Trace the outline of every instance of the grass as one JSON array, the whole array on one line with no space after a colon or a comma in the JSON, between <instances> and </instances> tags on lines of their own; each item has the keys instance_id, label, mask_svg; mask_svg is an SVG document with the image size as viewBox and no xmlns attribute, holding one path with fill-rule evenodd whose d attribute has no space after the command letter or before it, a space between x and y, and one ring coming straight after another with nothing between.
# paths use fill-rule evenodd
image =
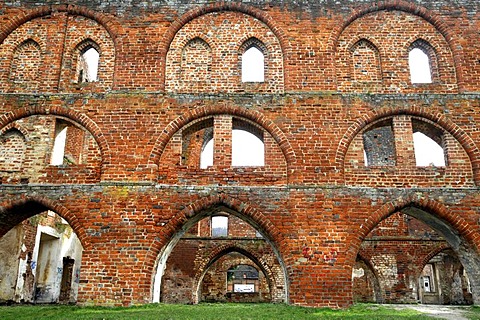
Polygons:
<instances>
[{"instance_id":1,"label":"grass","mask_svg":"<svg viewBox=\"0 0 480 320\"><path fill-rule=\"evenodd\" d=\"M371 304L358 304L346 310L333 310L325 308L307 308L291 306L280 304L217 304L181 305L154 304L130 307L90 307L47 305L24 305L4 306L0 307L0 319L46 319L50 320L63 319L180 319L219 319L223 320L256 319L286 319L290 320L297 319L366 319L370 320L383 319L432 319L412 309L399 311L389 307ZM472 309L472 315L480 315L480 308Z\"/></svg>"}]
</instances>

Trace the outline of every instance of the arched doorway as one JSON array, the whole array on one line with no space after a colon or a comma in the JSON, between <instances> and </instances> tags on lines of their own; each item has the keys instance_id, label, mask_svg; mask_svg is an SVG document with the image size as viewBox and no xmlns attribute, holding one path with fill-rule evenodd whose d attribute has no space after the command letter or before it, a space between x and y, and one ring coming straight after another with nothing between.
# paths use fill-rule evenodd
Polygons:
<instances>
[{"instance_id":1,"label":"arched doorway","mask_svg":"<svg viewBox=\"0 0 480 320\"><path fill-rule=\"evenodd\" d=\"M465 240L464 236L448 222L423 208L414 205L410 205L389 215L377 224L366 237L360 247L359 254L367 260L377 275L386 303L415 303L420 302L429 303L452 304L467 303L478 298L479 288L478 278L480 269L480 260L477 250ZM457 293L462 291L461 295L450 293L441 298L438 294L426 293L424 280L430 277L428 285L431 289L434 285L438 291L441 285L445 288L444 293L455 288ZM449 267L439 274L439 267L435 268L435 263L449 263ZM432 257L432 252L445 252L438 256ZM444 284L440 285L438 281L442 276Z\"/></svg>"},{"instance_id":2,"label":"arched doorway","mask_svg":"<svg viewBox=\"0 0 480 320\"><path fill-rule=\"evenodd\" d=\"M202 300L229 301L260 301L287 302L287 284L286 270L275 246L265 233L252 219L224 206L215 206L191 218L174 236L161 252L157 264L154 287L153 302L186 303L197 303ZM261 273L257 289L263 289L257 292L256 297L248 293L243 294L228 290L228 269L238 265L251 265ZM208 292L208 281L212 284Z\"/></svg>"},{"instance_id":3,"label":"arched doorway","mask_svg":"<svg viewBox=\"0 0 480 320\"><path fill-rule=\"evenodd\" d=\"M2 212L0 218L5 224L0 233L0 280L0 301L6 302L29 303L75 303L77 299L83 245L68 222L55 212L35 202L28 202Z\"/></svg>"}]
</instances>

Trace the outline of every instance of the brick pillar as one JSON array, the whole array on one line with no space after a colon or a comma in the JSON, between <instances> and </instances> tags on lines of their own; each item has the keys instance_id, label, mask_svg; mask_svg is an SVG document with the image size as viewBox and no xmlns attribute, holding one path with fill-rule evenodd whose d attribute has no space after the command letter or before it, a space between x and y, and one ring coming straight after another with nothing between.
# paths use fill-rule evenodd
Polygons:
<instances>
[{"instance_id":1,"label":"brick pillar","mask_svg":"<svg viewBox=\"0 0 480 320\"><path fill-rule=\"evenodd\" d=\"M396 158L396 165L399 166L414 167L416 166L414 150L413 135L412 124L410 116L399 116L393 118L393 129L395 138Z\"/></svg>"},{"instance_id":2,"label":"brick pillar","mask_svg":"<svg viewBox=\"0 0 480 320\"><path fill-rule=\"evenodd\" d=\"M223 168L231 166L232 158L232 117L227 115L221 115L214 118L214 158L213 163L215 167Z\"/></svg>"}]
</instances>

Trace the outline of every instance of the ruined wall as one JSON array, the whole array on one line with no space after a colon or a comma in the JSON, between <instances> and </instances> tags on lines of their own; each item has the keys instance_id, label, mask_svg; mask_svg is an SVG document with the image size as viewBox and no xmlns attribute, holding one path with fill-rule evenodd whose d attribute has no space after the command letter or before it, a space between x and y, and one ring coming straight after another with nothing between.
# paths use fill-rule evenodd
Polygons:
<instances>
[{"instance_id":1,"label":"ruined wall","mask_svg":"<svg viewBox=\"0 0 480 320\"><path fill-rule=\"evenodd\" d=\"M1 3L0 54L0 190L0 231L2 235L24 220L49 208L70 222L84 247L78 302L111 305L151 302L158 260L173 237L191 221L226 207L255 227L272 246L285 273L286 301L298 305L344 307L352 304L352 270L362 249L376 255L367 234L394 212L405 209L445 236L472 280L473 301L480 304L479 235L479 131L479 13L477 1L326 1L278 2L144 1L140 4L118 1L72 1L67 5L27 0ZM232 167L231 130L239 121L264 134L265 166ZM89 154L85 162L50 165L56 121L68 121L84 133L84 147L70 147L67 152ZM240 83L241 55L252 41L265 52L266 76L264 83ZM417 131L428 134L442 145L446 166L416 166L412 134ZM364 154L369 130L387 122L391 126L389 160L365 165ZM213 166L201 170L197 161L200 143L187 145L186 140L195 124L205 122L215 137ZM427 84L411 84L407 64L409 48L418 46L431 56L432 82ZM78 54L91 45L100 52L98 82L78 83ZM406 240L399 246L384 246L390 250L405 249L405 271L419 267L413 254L417 247ZM191 145L192 162L182 159L183 151ZM398 291L410 292L406 280ZM377 265L387 265L378 257Z\"/></svg>"}]
</instances>

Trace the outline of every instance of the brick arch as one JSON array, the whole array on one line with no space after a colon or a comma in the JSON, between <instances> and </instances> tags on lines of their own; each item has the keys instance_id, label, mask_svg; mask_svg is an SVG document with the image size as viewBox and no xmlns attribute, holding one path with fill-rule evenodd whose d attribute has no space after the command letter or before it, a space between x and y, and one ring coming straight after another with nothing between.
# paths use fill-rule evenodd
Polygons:
<instances>
[{"instance_id":1,"label":"brick arch","mask_svg":"<svg viewBox=\"0 0 480 320\"><path fill-rule=\"evenodd\" d=\"M382 221L388 218L393 214L409 207L414 207L424 211L435 217L444 221L467 243L473 245L476 251L480 253L480 237L478 237L478 230L458 214L453 212L447 207L441 203L416 193L411 194L397 199L387 203L371 214L362 225L358 226L358 230L354 232L357 236L351 244L350 249L347 253L346 262L348 264L353 265L360 248L361 244L370 232Z\"/></svg>"},{"instance_id":2,"label":"brick arch","mask_svg":"<svg viewBox=\"0 0 480 320\"><path fill-rule=\"evenodd\" d=\"M235 252L239 253L243 255L252 261L256 268L260 268L266 277L270 292L271 296L272 295L275 283L272 269L266 263L262 263L261 256L257 256L254 252L249 251L248 249L238 245L223 245L214 249L206 259L202 263L198 268L198 272L196 274L193 281L195 290L194 293L199 292L200 286L204 276L208 270L217 260L230 253ZM197 295L196 299L197 301L199 297Z\"/></svg>"},{"instance_id":3,"label":"brick arch","mask_svg":"<svg viewBox=\"0 0 480 320\"><path fill-rule=\"evenodd\" d=\"M179 212L162 227L162 238L157 237L151 245L144 263L143 269L148 273L152 273L151 289L153 301L156 297L156 290L160 288L163 275L163 269L166 265L167 259L174 247L178 242L186 228L184 228L189 222L193 225L208 215L209 211L217 209L228 210L229 213L239 217L249 223L260 229L272 248L283 270L286 284L285 288L288 288L288 276L282 255L285 252L286 240L281 232L271 223L269 219L254 207L240 200L231 197L223 193L209 196L200 199L192 203ZM285 290L285 294L288 295L288 290Z\"/></svg>"},{"instance_id":4,"label":"brick arch","mask_svg":"<svg viewBox=\"0 0 480 320\"><path fill-rule=\"evenodd\" d=\"M224 114L228 114L233 116L244 118L251 121L267 131L273 138L281 149L285 157L288 167L296 162L296 158L293 148L285 135L277 125L259 112L250 110L244 108L231 106L211 107L205 107L205 106L190 111L170 122L157 139L149 158L149 163L158 165L162 154L167 144L176 132L191 122L201 118L206 117Z\"/></svg>"},{"instance_id":5,"label":"brick arch","mask_svg":"<svg viewBox=\"0 0 480 320\"><path fill-rule=\"evenodd\" d=\"M192 203L176 214L174 219L170 219L168 223L163 228L165 229L163 241L159 241L159 245L154 247L160 248L166 245L169 240L174 237L177 232L182 229L182 227L189 219L196 218L195 222L200 221L208 210L216 208L223 207L233 212L241 218L247 219L247 222L254 222L264 233L271 242L272 245L278 245L277 249L281 249L285 239L278 229L271 223L267 217L251 205L240 200L231 197L223 193L202 198Z\"/></svg>"},{"instance_id":6,"label":"brick arch","mask_svg":"<svg viewBox=\"0 0 480 320\"><path fill-rule=\"evenodd\" d=\"M15 225L11 226L7 229L2 227L0 230L0 237L2 237L13 227L24 220L47 210L53 211L67 221L77 236L82 245L84 250L89 250L91 245L90 243L85 229L79 221L77 216L68 209L59 203L45 197L36 195L31 196L24 196L0 202L0 214L16 214L17 210L27 207L35 212L34 214L18 215L17 219L15 219ZM31 208L28 206L35 206L35 208Z\"/></svg>"},{"instance_id":7,"label":"brick arch","mask_svg":"<svg viewBox=\"0 0 480 320\"><path fill-rule=\"evenodd\" d=\"M28 135L28 131L22 126L17 123L14 122L7 125L1 129L0 130L0 136L1 136L12 130L16 130L19 132L23 135L23 138L26 142Z\"/></svg>"},{"instance_id":8,"label":"brick arch","mask_svg":"<svg viewBox=\"0 0 480 320\"><path fill-rule=\"evenodd\" d=\"M421 272L427 263L434 257L443 251L448 250L446 249L451 249L450 245L446 244L441 244L440 246L436 248L422 259L420 263L420 269L419 267L420 272L421 274Z\"/></svg>"},{"instance_id":9,"label":"brick arch","mask_svg":"<svg viewBox=\"0 0 480 320\"><path fill-rule=\"evenodd\" d=\"M379 280L379 276L377 271L373 266L369 259L365 258L360 252L357 255L356 261L357 260L361 260L367 266L374 276L374 287L376 291L374 293L374 297L376 301L376 303L384 303L385 292L385 288ZM352 286L353 284L353 279L352 281ZM352 267L352 271L353 273L353 269Z\"/></svg>"},{"instance_id":10,"label":"brick arch","mask_svg":"<svg viewBox=\"0 0 480 320\"><path fill-rule=\"evenodd\" d=\"M55 12L66 12L72 15L80 15L94 20L104 27L112 38L116 45L119 37L122 32L122 26L110 17L108 17L102 13L94 11L85 7L70 4L68 5L56 5L39 7L24 13L23 15L19 15L6 23L0 28L0 44L4 41L6 37L21 25L33 19L49 15Z\"/></svg>"},{"instance_id":11,"label":"brick arch","mask_svg":"<svg viewBox=\"0 0 480 320\"><path fill-rule=\"evenodd\" d=\"M161 63L166 67L166 55L173 40L177 32L187 23L203 15L216 12L228 11L239 12L251 16L265 24L273 33L278 40L282 49L284 66L286 63L286 55L289 51L290 46L289 43L288 38L284 31L278 27L276 21L262 10L237 2L223 2L213 2L207 5L193 9L184 14L173 22L168 29L160 43L159 48ZM161 90L165 89L165 70L160 75ZM285 82L287 82L287 73L284 68L284 74Z\"/></svg>"},{"instance_id":12,"label":"brick arch","mask_svg":"<svg viewBox=\"0 0 480 320\"><path fill-rule=\"evenodd\" d=\"M356 119L354 123L348 128L338 144L335 161L338 167L344 175L345 158L351 143L356 136L368 125L381 119L401 115L407 115L426 119L432 122L453 136L461 145L470 159L472 167L474 181L476 185L480 185L480 151L472 138L455 123L440 113L434 113L422 107L387 107L377 110L373 110L364 114L361 118Z\"/></svg>"},{"instance_id":13,"label":"brick arch","mask_svg":"<svg viewBox=\"0 0 480 320\"><path fill-rule=\"evenodd\" d=\"M459 87L463 84L463 66L458 63L463 53L462 47L458 42L456 35L452 28L431 10L429 10L412 2L409 2L405 0L384 0L373 3L368 3L360 6L352 12L348 18L334 28L328 41L329 51L335 54L338 44L338 39L346 28L354 21L370 13L387 10L394 10L401 11L421 17L436 28L445 39L449 46L454 57L456 73Z\"/></svg>"},{"instance_id":14,"label":"brick arch","mask_svg":"<svg viewBox=\"0 0 480 320\"><path fill-rule=\"evenodd\" d=\"M6 113L0 116L0 131L4 127L9 125L15 121L24 118L35 115L51 115L64 117L83 126L92 135L99 146L102 158L102 166L110 163L109 147L106 139L98 125L86 115L65 107L59 106L42 106L38 105L33 107L22 107Z\"/></svg>"}]
</instances>

